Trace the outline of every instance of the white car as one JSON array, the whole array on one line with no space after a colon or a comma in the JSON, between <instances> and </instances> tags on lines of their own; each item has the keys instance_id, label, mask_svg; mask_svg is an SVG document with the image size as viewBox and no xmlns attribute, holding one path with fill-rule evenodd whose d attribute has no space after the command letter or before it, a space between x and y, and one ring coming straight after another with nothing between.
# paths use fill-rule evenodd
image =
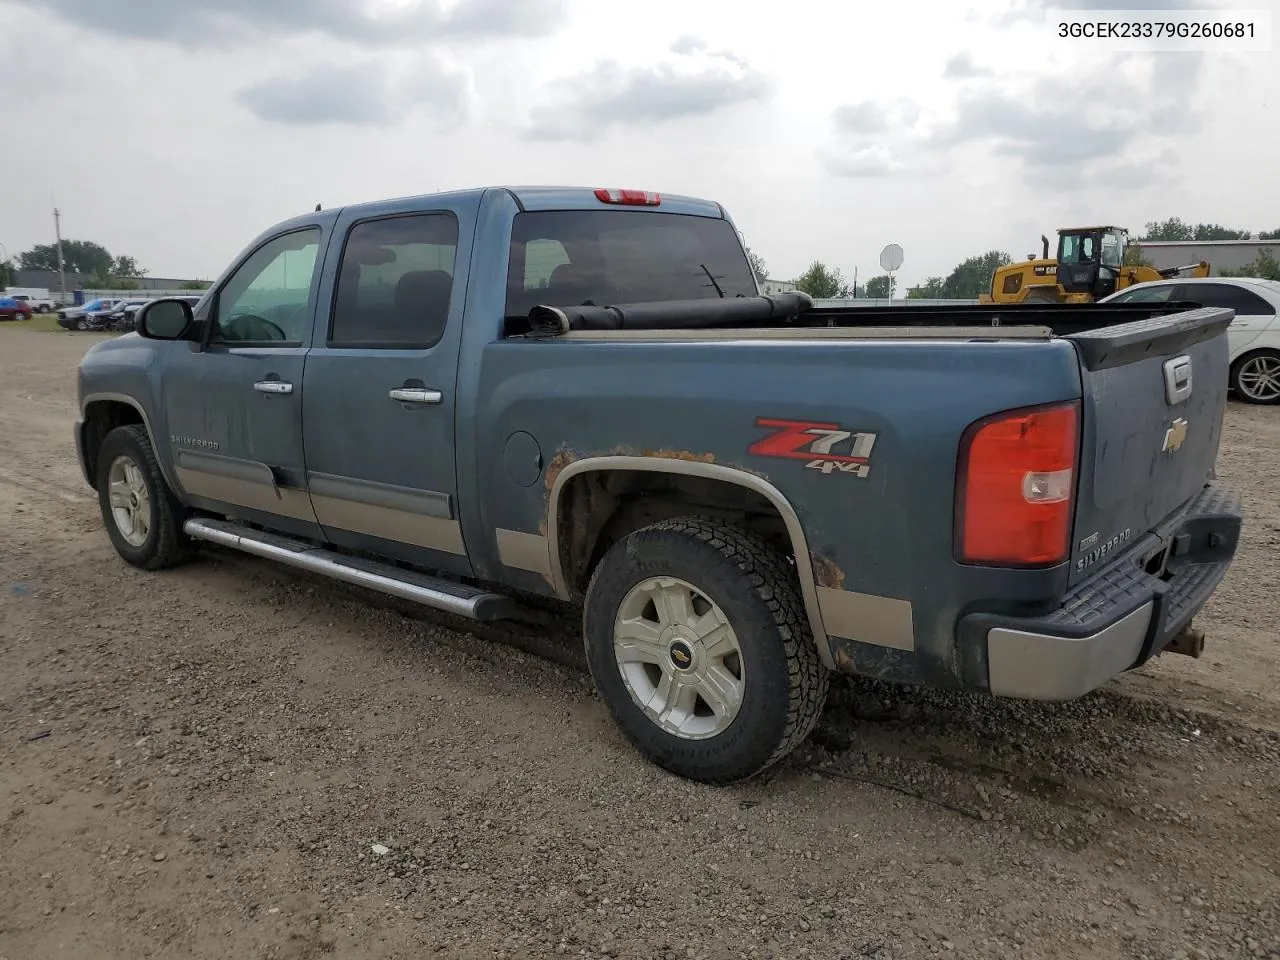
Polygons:
<instances>
[{"instance_id":1,"label":"white car","mask_svg":"<svg viewBox=\"0 0 1280 960\"><path fill-rule=\"evenodd\" d=\"M1231 364L1229 385L1240 399L1250 403L1273 404L1280 403L1280 324L1276 321L1280 308L1280 282L1255 278L1218 277L1198 279L1172 279L1139 283L1101 299L1100 303L1129 303L1173 300L1195 302L1207 307L1227 307L1235 310L1235 318L1227 331Z\"/></svg>"}]
</instances>

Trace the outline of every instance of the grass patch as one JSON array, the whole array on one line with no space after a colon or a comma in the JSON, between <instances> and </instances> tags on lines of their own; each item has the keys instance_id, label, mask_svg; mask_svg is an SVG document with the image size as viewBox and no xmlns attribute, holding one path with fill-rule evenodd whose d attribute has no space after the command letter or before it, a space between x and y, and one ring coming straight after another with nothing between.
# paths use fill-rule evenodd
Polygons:
<instances>
[{"instance_id":1,"label":"grass patch","mask_svg":"<svg viewBox=\"0 0 1280 960\"><path fill-rule=\"evenodd\" d=\"M41 332L67 332L57 325L57 315L54 311L46 314L35 313L30 320L0 322L0 330L7 329L29 330Z\"/></svg>"}]
</instances>

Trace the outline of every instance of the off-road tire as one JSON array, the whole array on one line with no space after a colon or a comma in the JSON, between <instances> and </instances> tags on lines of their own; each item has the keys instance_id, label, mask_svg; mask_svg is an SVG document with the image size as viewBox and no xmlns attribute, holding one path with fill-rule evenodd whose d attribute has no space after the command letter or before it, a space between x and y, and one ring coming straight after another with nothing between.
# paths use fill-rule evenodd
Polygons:
<instances>
[{"instance_id":1,"label":"off-road tire","mask_svg":"<svg viewBox=\"0 0 1280 960\"><path fill-rule=\"evenodd\" d=\"M191 558L194 551L194 543L181 531L187 510L176 499L165 481L146 431L141 425L134 424L115 428L104 439L98 453L96 465L96 485L103 521L113 545L121 557L131 565L147 570L158 570L179 565ZM146 485L151 507L150 524L145 541L139 546L131 545L121 532L113 515L109 497L108 479L112 463L121 455L127 455L138 466Z\"/></svg>"},{"instance_id":2,"label":"off-road tire","mask_svg":"<svg viewBox=\"0 0 1280 960\"><path fill-rule=\"evenodd\" d=\"M792 570L782 556L763 539L731 525L694 516L666 520L630 534L611 547L595 568L587 592L584 613L584 638L590 670L598 692L628 740L657 765L684 778L711 784L726 784L759 774L784 758L807 737L821 715L831 677L819 658ZM675 576L695 586L723 610L738 638L746 676L741 708L725 731L707 739L686 739L662 730L636 705L624 684L614 650L614 623L620 603L633 586L653 576Z\"/></svg>"}]
</instances>

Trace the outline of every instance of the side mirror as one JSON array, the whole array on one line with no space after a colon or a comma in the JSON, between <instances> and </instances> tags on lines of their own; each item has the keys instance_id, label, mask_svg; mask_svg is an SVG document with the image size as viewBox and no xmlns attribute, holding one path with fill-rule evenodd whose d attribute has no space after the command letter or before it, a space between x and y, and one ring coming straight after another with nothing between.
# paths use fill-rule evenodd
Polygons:
<instances>
[{"instance_id":1,"label":"side mirror","mask_svg":"<svg viewBox=\"0 0 1280 960\"><path fill-rule=\"evenodd\" d=\"M190 304L181 299L171 298L152 301L140 307L135 323L137 331L142 337L159 340L182 340L193 325L193 312Z\"/></svg>"}]
</instances>

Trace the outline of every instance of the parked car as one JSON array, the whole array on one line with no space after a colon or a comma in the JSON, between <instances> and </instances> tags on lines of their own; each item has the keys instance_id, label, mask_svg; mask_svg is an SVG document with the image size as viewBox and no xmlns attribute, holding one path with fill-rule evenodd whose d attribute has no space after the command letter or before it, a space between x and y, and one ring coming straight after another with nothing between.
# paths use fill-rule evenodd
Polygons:
<instances>
[{"instance_id":1,"label":"parked car","mask_svg":"<svg viewBox=\"0 0 1280 960\"><path fill-rule=\"evenodd\" d=\"M126 332L134 329L134 319L138 310L150 300L148 299L132 299L119 301L114 306L101 311L97 311L87 314L84 319L87 329L94 330L108 330Z\"/></svg>"},{"instance_id":2,"label":"parked car","mask_svg":"<svg viewBox=\"0 0 1280 960\"><path fill-rule=\"evenodd\" d=\"M796 748L819 718L832 671L1016 698L1059 700L1077 697L1165 651L1199 656L1203 637L1191 624L1231 564L1241 527L1238 497L1213 477L1226 403L1230 311L1133 305L817 308L803 292L761 296L737 230L719 203L629 190L497 187L310 212L261 233L197 305L162 297L140 310L137 334L94 344L78 367L77 454L115 550L129 564L153 571L185 561L198 541L218 544L482 621L520 616L527 595L582 604L586 654L598 694L630 741L657 764L686 777L720 784L761 772Z\"/></svg>"},{"instance_id":3,"label":"parked car","mask_svg":"<svg viewBox=\"0 0 1280 960\"><path fill-rule=\"evenodd\" d=\"M40 291L36 293L13 290L6 290L5 295L26 303L37 313L50 313L55 307L55 301L49 297L48 291Z\"/></svg>"},{"instance_id":4,"label":"parked car","mask_svg":"<svg viewBox=\"0 0 1280 960\"><path fill-rule=\"evenodd\" d=\"M105 311L109 311L124 298L98 298L80 306L64 308L58 311L58 325L69 330L75 329L84 330L89 329L87 318L89 314Z\"/></svg>"},{"instance_id":5,"label":"parked car","mask_svg":"<svg viewBox=\"0 0 1280 960\"><path fill-rule=\"evenodd\" d=\"M29 303L12 297L0 296L0 320L7 321L16 321L30 319L33 312Z\"/></svg>"},{"instance_id":6,"label":"parked car","mask_svg":"<svg viewBox=\"0 0 1280 960\"><path fill-rule=\"evenodd\" d=\"M1189 280L1172 279L1140 283L1102 299L1100 303L1135 303L1188 302L1210 307L1226 307L1235 311L1235 317L1228 330L1230 387L1242 401L1258 404L1280 404L1280 325L1276 321L1280 308L1280 282L1265 279L1216 277Z\"/></svg>"}]
</instances>

